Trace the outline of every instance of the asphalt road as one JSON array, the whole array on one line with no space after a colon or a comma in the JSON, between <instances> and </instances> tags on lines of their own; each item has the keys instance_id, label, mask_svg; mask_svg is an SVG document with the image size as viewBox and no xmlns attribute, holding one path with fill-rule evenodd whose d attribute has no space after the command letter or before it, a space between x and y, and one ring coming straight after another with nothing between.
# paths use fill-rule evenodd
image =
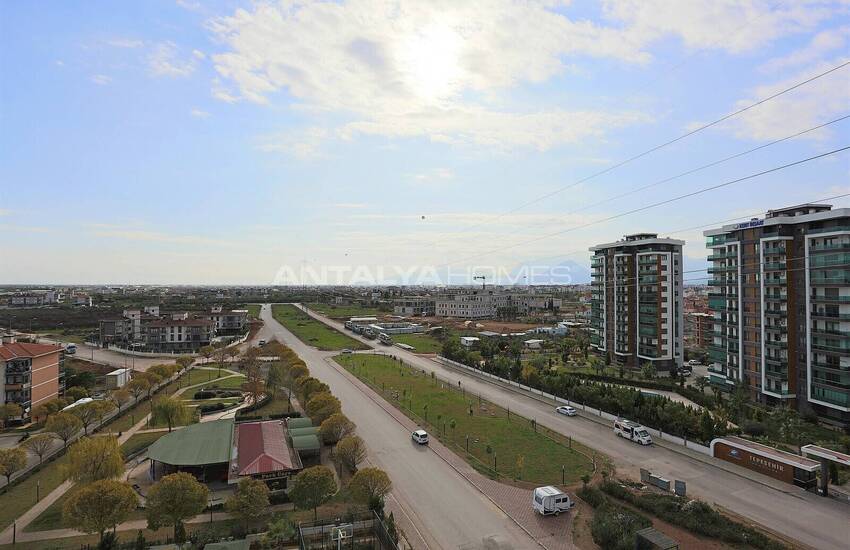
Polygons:
<instances>
[{"instance_id":1,"label":"asphalt road","mask_svg":"<svg viewBox=\"0 0 850 550\"><path fill-rule=\"evenodd\" d=\"M389 348L351 334L340 323L310 311L311 315L369 345L401 358L409 364L438 374L450 380L459 380L467 389L529 418L536 418L540 424L569 436L611 457L619 470L638 476L640 468L645 468L656 474L671 480L677 479L686 481L688 493L719 505L737 514L750 518L766 527L811 547L826 550L845 550L850 539L850 507L789 485L780 490L773 487L777 483L764 477L769 486L660 446L643 447L614 436L612 429L582 417L566 418L553 412L554 406L446 367L426 357L416 355L395 347Z\"/></svg>"},{"instance_id":2,"label":"asphalt road","mask_svg":"<svg viewBox=\"0 0 850 550\"><path fill-rule=\"evenodd\" d=\"M173 363L172 359L168 357L155 358L145 357L136 357L123 354L118 352L84 344L77 344L77 354L65 356L94 362L117 368L126 368L135 370L144 371L152 365L164 363ZM38 342L47 343L61 343L53 339L41 337ZM63 345L68 342L62 342Z\"/></svg>"},{"instance_id":3,"label":"asphalt road","mask_svg":"<svg viewBox=\"0 0 850 550\"><path fill-rule=\"evenodd\" d=\"M275 320L268 305L263 305L260 318L266 323L256 337L268 339L276 338L294 350L306 363L312 374L329 385L332 392L341 401L344 413L357 425L357 432L367 444L370 461L387 472L394 483L392 495L429 548L461 549L520 549L533 548L537 545L499 509L446 463L427 448L411 442L410 433L347 377L325 361L337 352L322 352L304 344Z\"/></svg>"}]
</instances>

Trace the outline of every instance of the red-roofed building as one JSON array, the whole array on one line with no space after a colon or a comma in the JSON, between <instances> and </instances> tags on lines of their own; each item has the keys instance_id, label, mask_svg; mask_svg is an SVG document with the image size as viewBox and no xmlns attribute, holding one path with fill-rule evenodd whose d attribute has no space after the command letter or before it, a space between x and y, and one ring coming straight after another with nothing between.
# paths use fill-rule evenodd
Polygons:
<instances>
[{"instance_id":1,"label":"red-roofed building","mask_svg":"<svg viewBox=\"0 0 850 550\"><path fill-rule=\"evenodd\" d=\"M41 403L58 397L60 389L60 377L63 370L64 353L61 346L18 342L11 336L3 336L0 346L0 365L3 369L3 376L0 394L0 403L15 403L21 406L24 412L21 419L29 418L32 409Z\"/></svg>"},{"instance_id":2,"label":"red-roofed building","mask_svg":"<svg viewBox=\"0 0 850 550\"><path fill-rule=\"evenodd\" d=\"M236 423L233 436L236 452L231 459L229 474L230 481L235 482L242 477L250 477L265 481L273 491L286 489L289 478L302 469L302 464L297 452L290 448L284 422L277 420L270 421Z\"/></svg>"}]
</instances>

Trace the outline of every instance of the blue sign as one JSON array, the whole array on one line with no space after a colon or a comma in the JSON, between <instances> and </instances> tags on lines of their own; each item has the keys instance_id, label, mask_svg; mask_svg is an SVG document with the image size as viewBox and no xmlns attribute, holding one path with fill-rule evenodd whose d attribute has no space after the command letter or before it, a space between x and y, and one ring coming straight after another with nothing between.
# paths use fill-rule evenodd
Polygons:
<instances>
[{"instance_id":1,"label":"blue sign","mask_svg":"<svg viewBox=\"0 0 850 550\"><path fill-rule=\"evenodd\" d=\"M763 226L765 220L761 219L762 220L752 220L748 222L745 222L735 225L735 229L743 229L747 228Z\"/></svg>"}]
</instances>

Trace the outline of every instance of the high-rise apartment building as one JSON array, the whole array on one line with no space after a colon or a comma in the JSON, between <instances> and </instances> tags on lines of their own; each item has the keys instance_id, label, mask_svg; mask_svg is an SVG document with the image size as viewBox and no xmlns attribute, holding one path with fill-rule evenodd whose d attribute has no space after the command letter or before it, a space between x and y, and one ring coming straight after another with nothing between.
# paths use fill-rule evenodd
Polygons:
<instances>
[{"instance_id":1,"label":"high-rise apartment building","mask_svg":"<svg viewBox=\"0 0 850 550\"><path fill-rule=\"evenodd\" d=\"M773 405L786 402L801 411L813 410L821 419L846 428L850 426L850 208L832 210L831 205L806 204L768 212L765 218L705 231L712 264L710 268L712 292L708 304L714 315L714 341L710 349L711 364L709 371L712 384L728 390L742 384L757 401Z\"/></svg>"},{"instance_id":2,"label":"high-rise apartment building","mask_svg":"<svg viewBox=\"0 0 850 550\"><path fill-rule=\"evenodd\" d=\"M611 364L638 369L648 362L653 364L658 372L673 372L682 366L684 350L682 251L684 241L666 238L658 238L657 234L626 235L623 240L591 247L592 256L591 345Z\"/></svg>"}]
</instances>

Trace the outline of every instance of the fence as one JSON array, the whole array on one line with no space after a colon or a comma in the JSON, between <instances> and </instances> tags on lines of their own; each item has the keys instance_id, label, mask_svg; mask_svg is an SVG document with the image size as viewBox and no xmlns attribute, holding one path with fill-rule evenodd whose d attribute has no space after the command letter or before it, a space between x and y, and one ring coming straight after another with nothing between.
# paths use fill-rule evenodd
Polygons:
<instances>
[{"instance_id":1,"label":"fence","mask_svg":"<svg viewBox=\"0 0 850 550\"><path fill-rule=\"evenodd\" d=\"M321 520L317 522L308 522L300 524L298 530L299 550L341 549L399 550L399 546L393 539L388 530L386 524L372 511L349 518L333 520ZM333 540L332 534L340 528L350 536L340 540Z\"/></svg>"},{"instance_id":2,"label":"fence","mask_svg":"<svg viewBox=\"0 0 850 550\"><path fill-rule=\"evenodd\" d=\"M551 401L555 404L561 404L577 406L587 413L585 416L607 425L613 429L613 422L618 416L589 406L582 403L571 401L523 384L500 377L438 355L436 360L444 365L464 371L478 377L488 379L502 385L518 389ZM689 448L707 456L712 456L710 448L684 438L665 433L661 429L646 427L649 432L660 439Z\"/></svg>"}]
</instances>

